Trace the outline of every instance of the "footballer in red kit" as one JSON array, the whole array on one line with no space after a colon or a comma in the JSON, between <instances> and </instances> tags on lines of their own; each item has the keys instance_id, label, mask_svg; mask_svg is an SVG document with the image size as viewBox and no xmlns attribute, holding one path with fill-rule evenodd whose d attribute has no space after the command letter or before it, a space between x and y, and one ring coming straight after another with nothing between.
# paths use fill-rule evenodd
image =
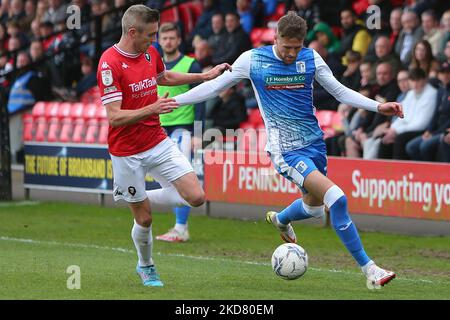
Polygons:
<instances>
[{"instance_id":1,"label":"footballer in red kit","mask_svg":"<svg viewBox=\"0 0 450 320\"><path fill-rule=\"evenodd\" d=\"M142 5L133 5L126 10L122 18L122 35L120 41L103 53L98 64L97 79L101 92L102 103L105 107L110 126L108 134L108 147L112 162L114 185L113 195L115 201L122 200L127 202L134 218L131 235L137 252L138 259L136 272L145 286L158 287L163 286L152 257L153 240L152 231L152 215L150 203L171 206L189 206L196 207L204 204L204 192L190 162L181 152L176 145L165 133L160 124L159 115L172 112L178 105L174 99L157 95L157 85L174 86L185 84L197 83L215 78L231 67L227 64L221 64L204 73L182 73L166 70L160 55L150 44L155 41L159 26L159 12ZM145 178L149 173L163 188L145 192Z\"/></svg>"},{"instance_id":2,"label":"footballer in red kit","mask_svg":"<svg viewBox=\"0 0 450 320\"><path fill-rule=\"evenodd\" d=\"M159 54L155 48L151 47L144 53L130 54L123 51L115 45L104 52L99 62L99 70L97 82L101 91L101 97L103 105L115 101L122 101L122 109L139 109L147 105L154 103L157 99L157 78L161 76L165 70L164 64ZM116 156L127 156L139 153L149 149L155 146L166 138L165 131L161 128L158 114L154 114L136 123L118 127L110 127L108 137L109 152Z\"/></svg>"}]
</instances>

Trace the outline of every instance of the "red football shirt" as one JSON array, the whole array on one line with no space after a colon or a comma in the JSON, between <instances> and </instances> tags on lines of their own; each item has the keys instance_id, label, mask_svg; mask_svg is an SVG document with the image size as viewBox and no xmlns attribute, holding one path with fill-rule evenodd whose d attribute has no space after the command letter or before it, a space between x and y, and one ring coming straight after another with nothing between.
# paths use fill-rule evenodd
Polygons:
<instances>
[{"instance_id":1,"label":"red football shirt","mask_svg":"<svg viewBox=\"0 0 450 320\"><path fill-rule=\"evenodd\" d=\"M121 109L139 109L147 105L154 103L157 99L157 78L164 74L165 66L158 52L154 47L150 47L146 53L134 54L130 54L125 52L114 45L103 53L98 64L97 77L97 82L100 89L102 103L108 109L108 103L116 101L121 101ZM153 147L166 138L166 135L160 124L159 115L156 114L133 124L116 127L109 126L108 139L108 144L109 152L115 156L130 156L147 150Z\"/></svg>"}]
</instances>

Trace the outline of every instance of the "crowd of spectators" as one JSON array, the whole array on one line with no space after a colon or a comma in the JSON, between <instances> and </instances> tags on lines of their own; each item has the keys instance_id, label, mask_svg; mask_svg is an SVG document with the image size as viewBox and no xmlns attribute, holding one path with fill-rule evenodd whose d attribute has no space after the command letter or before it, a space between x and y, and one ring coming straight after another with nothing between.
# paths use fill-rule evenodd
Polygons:
<instances>
[{"instance_id":1,"label":"crowd of spectators","mask_svg":"<svg viewBox=\"0 0 450 320\"><path fill-rule=\"evenodd\" d=\"M304 45L315 49L329 65L335 77L348 87L380 102L401 101L406 113L404 121L353 108L339 103L317 83L314 84L314 104L317 110L333 110L342 116L342 124L335 135L326 139L329 154L350 157L444 161L450 161L450 2L443 0L334 0L332 6L325 0L198 0L202 5L202 11L191 32L185 33L182 46L186 54L194 56L204 70L223 62L232 63L244 51L267 42L253 42L252 33L259 28L273 28L282 7L283 13L293 9L308 22L308 32ZM15 112L24 89L30 101L60 99L66 101L74 101L95 85L95 47L92 38L96 36L95 17L127 4L129 0L0 0L0 87L10 95L10 111ZM239 127L239 122L245 121L245 111L258 106L249 82L242 82L206 105L210 123L222 129ZM103 16L101 27L104 34L101 45L104 50L120 39L121 11ZM81 28L66 30L67 7L76 4L81 10ZM145 5L159 9L175 1L146 0ZM374 23L373 11L367 9L372 5L377 5L381 19ZM11 77L11 69L21 69ZM218 108L223 105L232 107Z\"/></svg>"}]
</instances>

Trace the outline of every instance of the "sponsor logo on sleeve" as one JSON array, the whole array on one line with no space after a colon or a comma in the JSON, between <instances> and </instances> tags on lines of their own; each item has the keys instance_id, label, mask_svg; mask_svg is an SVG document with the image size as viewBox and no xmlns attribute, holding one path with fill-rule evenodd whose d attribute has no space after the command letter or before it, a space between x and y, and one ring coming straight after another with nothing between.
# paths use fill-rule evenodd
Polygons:
<instances>
[{"instance_id":1,"label":"sponsor logo on sleeve","mask_svg":"<svg viewBox=\"0 0 450 320\"><path fill-rule=\"evenodd\" d=\"M105 86L109 86L113 83L113 79L112 72L111 70L102 70L101 73L102 78L102 82Z\"/></svg>"},{"instance_id":2,"label":"sponsor logo on sleeve","mask_svg":"<svg viewBox=\"0 0 450 320\"><path fill-rule=\"evenodd\" d=\"M104 88L104 94L107 94L118 90L117 89L115 86L111 86L109 87Z\"/></svg>"}]
</instances>

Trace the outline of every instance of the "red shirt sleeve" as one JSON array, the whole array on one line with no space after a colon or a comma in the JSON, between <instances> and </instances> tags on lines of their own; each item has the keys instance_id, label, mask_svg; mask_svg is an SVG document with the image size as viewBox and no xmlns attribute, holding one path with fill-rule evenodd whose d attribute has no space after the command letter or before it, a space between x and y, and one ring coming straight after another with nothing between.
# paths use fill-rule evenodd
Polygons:
<instances>
[{"instance_id":1,"label":"red shirt sleeve","mask_svg":"<svg viewBox=\"0 0 450 320\"><path fill-rule=\"evenodd\" d=\"M150 47L150 52L154 59L155 59L156 63L157 78L161 77L164 73L166 69L165 65L162 58L159 53L154 47Z\"/></svg>"},{"instance_id":2,"label":"red shirt sleeve","mask_svg":"<svg viewBox=\"0 0 450 320\"><path fill-rule=\"evenodd\" d=\"M102 57L99 62L98 66L97 77L97 82L100 90L102 103L104 105L116 101L122 101L122 89L120 85L121 70L117 68L113 60L106 57Z\"/></svg>"}]
</instances>

